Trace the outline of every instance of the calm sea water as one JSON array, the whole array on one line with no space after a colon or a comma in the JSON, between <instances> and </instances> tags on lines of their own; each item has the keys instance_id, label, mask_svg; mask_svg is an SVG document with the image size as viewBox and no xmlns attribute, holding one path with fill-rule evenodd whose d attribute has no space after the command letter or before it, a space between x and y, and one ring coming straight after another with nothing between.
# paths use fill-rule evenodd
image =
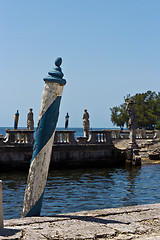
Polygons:
<instances>
[{"instance_id":1,"label":"calm sea water","mask_svg":"<svg viewBox=\"0 0 160 240\"><path fill-rule=\"evenodd\" d=\"M160 165L144 165L140 167L113 168L99 169L60 170L49 171L49 174L45 192L41 215L47 216L60 213L107 208L116 207L128 206L142 204L147 204L160 202L160 180L159 182ZM5 219L20 218L25 188L26 186L27 172L10 172L8 173L0 173L0 178L3 182L3 199L4 217Z\"/></svg>"},{"instance_id":2,"label":"calm sea water","mask_svg":"<svg viewBox=\"0 0 160 240\"><path fill-rule=\"evenodd\" d=\"M159 179L160 165L148 165L137 168L99 169L59 170L49 172L44 198L41 215L47 216L60 213L107 208L116 207L129 206L133 205L155 203L160 202L160 183ZM3 181L3 199L4 217L5 219L20 218L23 201L24 193L26 185L27 173L12 172L5 174L1 173L0 177Z\"/></svg>"}]
</instances>

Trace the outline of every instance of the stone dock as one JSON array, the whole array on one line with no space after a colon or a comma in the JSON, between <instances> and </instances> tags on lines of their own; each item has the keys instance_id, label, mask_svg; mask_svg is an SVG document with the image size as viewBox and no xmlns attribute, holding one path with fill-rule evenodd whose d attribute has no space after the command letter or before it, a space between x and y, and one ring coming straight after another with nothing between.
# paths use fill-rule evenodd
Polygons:
<instances>
[{"instance_id":1,"label":"stone dock","mask_svg":"<svg viewBox=\"0 0 160 240\"><path fill-rule=\"evenodd\" d=\"M126 240L134 239L141 240L160 240L160 203L157 204L141 205L128 207L118 208L103 209L88 211L78 212L63 214L54 215L49 217L36 217L16 219L6 220L4 222L4 228L0 230L0 239L7 240L7 239L18 240L18 239L25 240L94 240L103 240L107 239Z\"/></svg>"},{"instance_id":2,"label":"stone dock","mask_svg":"<svg viewBox=\"0 0 160 240\"><path fill-rule=\"evenodd\" d=\"M65 168L76 168L99 167L120 166L124 165L125 161L122 151L115 148L111 138L112 131L108 130L100 131L90 131L90 135L89 139L82 137L78 137L76 141L75 136L74 138L75 131L63 131L56 131L52 148L52 154L51 159L50 168L58 169ZM29 168L31 157L32 159L33 145L34 140L33 135L34 131L29 131L25 129L6 129L6 136L4 141L2 140L0 144L0 164L1 168L0 171L17 170L25 170Z\"/></svg>"},{"instance_id":3,"label":"stone dock","mask_svg":"<svg viewBox=\"0 0 160 240\"><path fill-rule=\"evenodd\" d=\"M125 130L122 131L118 130L89 131L89 139L82 137L78 137L75 140L75 131L68 131L56 131L53 145L52 150L52 154L51 159L50 168L54 169L69 168L105 167L109 167L124 166L126 159L126 151L129 146L129 131ZM6 129L6 138L0 137L0 171L17 170L25 170L29 168L32 156L34 137L34 130L18 129ZM137 130L136 142L137 142L139 148L139 152L142 159L142 163L148 161L148 152L158 148L160 153L160 131L155 132L149 131L144 133L144 131Z\"/></svg>"}]
</instances>

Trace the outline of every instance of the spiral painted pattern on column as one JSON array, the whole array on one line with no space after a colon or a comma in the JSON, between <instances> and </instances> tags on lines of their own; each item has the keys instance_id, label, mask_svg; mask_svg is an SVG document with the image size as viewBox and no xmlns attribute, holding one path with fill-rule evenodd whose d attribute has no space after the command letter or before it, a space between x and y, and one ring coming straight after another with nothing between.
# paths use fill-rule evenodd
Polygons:
<instances>
[{"instance_id":1,"label":"spiral painted pattern on column","mask_svg":"<svg viewBox=\"0 0 160 240\"><path fill-rule=\"evenodd\" d=\"M18 127L19 113L18 109L15 115L14 124L14 129L17 129Z\"/></svg>"},{"instance_id":2,"label":"spiral painted pattern on column","mask_svg":"<svg viewBox=\"0 0 160 240\"><path fill-rule=\"evenodd\" d=\"M39 216L41 211L43 197L46 184L51 156L55 130L58 119L59 113L59 108L63 90L64 84L65 86L67 80L63 79L63 74L60 67L62 60L61 58L57 58L55 62L56 66L53 71L50 71L48 77L44 78L45 84L42 99L41 107L39 117L38 126L36 132L35 140L33 148L33 153L30 166L27 182L27 186L25 191L24 202L22 210L22 217Z\"/></svg>"}]
</instances>

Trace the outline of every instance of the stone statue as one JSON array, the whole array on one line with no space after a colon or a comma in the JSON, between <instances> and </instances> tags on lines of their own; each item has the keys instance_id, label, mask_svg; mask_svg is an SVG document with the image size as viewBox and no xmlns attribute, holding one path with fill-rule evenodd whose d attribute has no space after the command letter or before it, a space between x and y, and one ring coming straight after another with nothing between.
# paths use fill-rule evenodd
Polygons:
<instances>
[{"instance_id":1,"label":"stone statue","mask_svg":"<svg viewBox=\"0 0 160 240\"><path fill-rule=\"evenodd\" d=\"M33 115L32 108L30 108L30 111L27 115L27 129L30 130L34 130L34 124Z\"/></svg>"},{"instance_id":2,"label":"stone statue","mask_svg":"<svg viewBox=\"0 0 160 240\"><path fill-rule=\"evenodd\" d=\"M134 109L134 106L132 106L136 103L134 101L130 99L130 100L127 101L127 105L126 107L129 118L128 125L128 127L130 131L130 141L131 147L133 147L137 146L136 141L136 130L137 124L136 117L136 113Z\"/></svg>"},{"instance_id":3,"label":"stone statue","mask_svg":"<svg viewBox=\"0 0 160 240\"><path fill-rule=\"evenodd\" d=\"M88 114L87 109L85 109L83 115L83 123L84 137L87 137L88 139L90 126L89 119L89 112Z\"/></svg>"}]
</instances>

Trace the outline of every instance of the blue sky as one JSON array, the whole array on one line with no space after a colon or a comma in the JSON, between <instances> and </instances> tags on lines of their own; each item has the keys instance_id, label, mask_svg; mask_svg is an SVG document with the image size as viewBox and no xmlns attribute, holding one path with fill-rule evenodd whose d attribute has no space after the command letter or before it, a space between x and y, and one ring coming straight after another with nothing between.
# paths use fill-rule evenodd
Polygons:
<instances>
[{"instance_id":1,"label":"blue sky","mask_svg":"<svg viewBox=\"0 0 160 240\"><path fill-rule=\"evenodd\" d=\"M63 57L62 69L67 83L64 89L60 110L58 123L58 127L64 127L65 114L69 112L70 118L69 127L82 127L82 117L84 109L87 108L90 115L90 119L91 127L98 127L102 128L113 127L110 118L110 108L119 105L123 102L123 97L128 94L132 95L149 90L159 92L160 86L160 0L66 0L54 1L56 0L29 0L25 1L19 0L0 0L0 75L1 87L0 100L1 106L0 113L0 126L13 126L14 116L18 108L20 113L19 126L25 127L27 115L29 108L33 108L35 124L36 125L39 114L42 94L44 86L43 78L47 76L48 71L54 67L54 62L57 57Z\"/></svg>"}]
</instances>

